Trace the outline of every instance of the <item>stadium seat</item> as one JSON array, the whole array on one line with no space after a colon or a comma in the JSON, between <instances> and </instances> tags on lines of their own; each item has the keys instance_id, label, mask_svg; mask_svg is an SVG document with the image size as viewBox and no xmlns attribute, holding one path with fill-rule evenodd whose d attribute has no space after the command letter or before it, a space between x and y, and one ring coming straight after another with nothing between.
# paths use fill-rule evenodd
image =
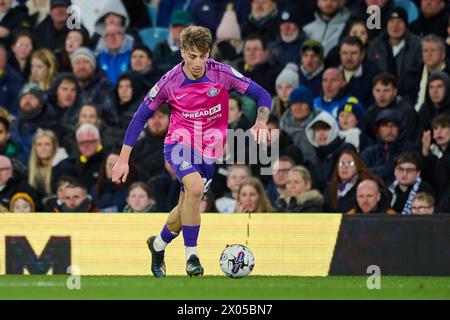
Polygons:
<instances>
[{"instance_id":1,"label":"stadium seat","mask_svg":"<svg viewBox=\"0 0 450 320\"><path fill-rule=\"evenodd\" d=\"M148 3L146 5L148 13L151 19L152 27L156 27L157 19L158 8Z\"/></svg>"},{"instance_id":2,"label":"stadium seat","mask_svg":"<svg viewBox=\"0 0 450 320\"><path fill-rule=\"evenodd\" d=\"M403 7L401 8L405 9L408 15L408 23L410 24L417 19L419 15L419 11L417 7L414 2L407 0L395 0L395 2L396 6Z\"/></svg>"},{"instance_id":3,"label":"stadium seat","mask_svg":"<svg viewBox=\"0 0 450 320\"><path fill-rule=\"evenodd\" d=\"M169 29L167 28L156 27L154 28L150 28L140 29L139 34L144 44L147 46L152 50L154 50L159 43L163 42L168 38L169 34Z\"/></svg>"}]
</instances>

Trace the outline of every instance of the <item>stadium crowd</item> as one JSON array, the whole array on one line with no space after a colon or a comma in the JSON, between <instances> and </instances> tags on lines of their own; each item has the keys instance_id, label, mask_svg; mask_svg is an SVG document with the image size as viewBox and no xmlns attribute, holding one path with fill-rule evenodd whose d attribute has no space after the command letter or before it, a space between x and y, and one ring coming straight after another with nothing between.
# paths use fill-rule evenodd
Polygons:
<instances>
[{"instance_id":1,"label":"stadium crowd","mask_svg":"<svg viewBox=\"0 0 450 320\"><path fill-rule=\"evenodd\" d=\"M163 157L163 141L168 128L171 107L163 104L148 122L133 151L127 183L112 184L111 170L117 159L128 123L145 95L165 73L181 61L179 50L181 31L189 25L201 25L209 28L215 38L210 57L230 65L265 88L274 97L268 127L275 133L266 147L269 152L274 143L279 146L279 157L274 164L272 175L261 175L262 164L218 164L214 181L201 206L203 212L318 212L413 214L450 213L450 40L450 2L442 0L162 0L157 1L131 0L0 0L0 212L168 212L176 205L180 190L176 176ZM248 130L255 119L257 104L251 98L233 92L230 96L229 128ZM369 29L367 7L374 4L380 7L380 29ZM155 32L167 31L167 37L151 44L144 31ZM80 7L81 24L66 10L73 4Z\"/></svg>"}]
</instances>

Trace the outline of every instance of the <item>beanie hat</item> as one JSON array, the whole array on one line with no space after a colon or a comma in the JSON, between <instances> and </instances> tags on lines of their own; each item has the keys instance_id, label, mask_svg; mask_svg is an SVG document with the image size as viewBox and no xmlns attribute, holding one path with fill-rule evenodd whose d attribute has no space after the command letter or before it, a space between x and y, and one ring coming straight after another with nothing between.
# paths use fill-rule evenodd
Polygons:
<instances>
[{"instance_id":1,"label":"beanie hat","mask_svg":"<svg viewBox=\"0 0 450 320\"><path fill-rule=\"evenodd\" d=\"M401 117L398 110L392 110L388 108L380 112L376 118L375 122L377 127L383 122L390 121L394 122L399 128L401 125Z\"/></svg>"},{"instance_id":2,"label":"beanie hat","mask_svg":"<svg viewBox=\"0 0 450 320\"><path fill-rule=\"evenodd\" d=\"M95 69L97 65L96 58L94 52L90 49L86 47L81 47L72 53L70 57L72 63L78 58L83 57L87 59Z\"/></svg>"},{"instance_id":3,"label":"beanie hat","mask_svg":"<svg viewBox=\"0 0 450 320\"><path fill-rule=\"evenodd\" d=\"M299 28L301 26L300 17L300 13L297 7L291 6L281 11L279 15L280 23L287 22L295 23Z\"/></svg>"},{"instance_id":4,"label":"beanie hat","mask_svg":"<svg viewBox=\"0 0 450 320\"><path fill-rule=\"evenodd\" d=\"M288 63L278 76L276 79L276 87L284 83L288 83L292 85L293 88L297 88L299 85L299 76L298 67L296 64L292 63Z\"/></svg>"},{"instance_id":5,"label":"beanie hat","mask_svg":"<svg viewBox=\"0 0 450 320\"><path fill-rule=\"evenodd\" d=\"M408 25L408 19L407 12L401 7L395 7L390 13L388 19L388 21L392 19L399 19L403 20L406 25Z\"/></svg>"},{"instance_id":6,"label":"beanie hat","mask_svg":"<svg viewBox=\"0 0 450 320\"><path fill-rule=\"evenodd\" d=\"M14 194L10 201L10 205L9 210L11 212L13 212L13 207L14 203L17 199L22 198L24 199L30 204L31 208L31 212L35 212L35 205L34 201L30 195L26 193L22 192L17 192L19 193Z\"/></svg>"},{"instance_id":7,"label":"beanie hat","mask_svg":"<svg viewBox=\"0 0 450 320\"><path fill-rule=\"evenodd\" d=\"M313 96L312 92L306 87L301 85L300 86L294 89L291 93L289 99L289 105L291 105L295 103L304 103L308 104L312 109L313 105Z\"/></svg>"},{"instance_id":8,"label":"beanie hat","mask_svg":"<svg viewBox=\"0 0 450 320\"><path fill-rule=\"evenodd\" d=\"M236 14L230 5L225 12L219 25L216 32L216 38L220 40L236 39L241 40L241 30L237 18Z\"/></svg>"},{"instance_id":9,"label":"beanie hat","mask_svg":"<svg viewBox=\"0 0 450 320\"><path fill-rule=\"evenodd\" d=\"M24 95L31 94L35 96L39 101L41 105L45 103L46 97L44 92L40 89L39 85L35 82L32 82L25 84L20 92L19 99L21 99Z\"/></svg>"},{"instance_id":10,"label":"beanie hat","mask_svg":"<svg viewBox=\"0 0 450 320\"><path fill-rule=\"evenodd\" d=\"M349 96L339 107L337 113L338 115L342 112L344 111L353 113L357 119L360 124L364 118L365 111L359 100L355 97L353 96Z\"/></svg>"},{"instance_id":11,"label":"beanie hat","mask_svg":"<svg viewBox=\"0 0 450 320\"><path fill-rule=\"evenodd\" d=\"M177 10L173 12L170 19L170 25L173 26L179 25L184 26L190 26L188 25L192 24L192 17L190 13L190 12L183 10Z\"/></svg>"}]
</instances>

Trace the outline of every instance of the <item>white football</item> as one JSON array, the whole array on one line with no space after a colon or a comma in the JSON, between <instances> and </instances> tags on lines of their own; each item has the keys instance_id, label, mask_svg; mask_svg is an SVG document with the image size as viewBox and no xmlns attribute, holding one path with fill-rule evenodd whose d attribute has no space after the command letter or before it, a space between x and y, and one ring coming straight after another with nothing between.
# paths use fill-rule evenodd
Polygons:
<instances>
[{"instance_id":1,"label":"white football","mask_svg":"<svg viewBox=\"0 0 450 320\"><path fill-rule=\"evenodd\" d=\"M223 250L221 255L220 262L220 266L225 275L234 278L240 278L248 276L254 268L255 262L254 256L251 250L247 247L243 245L237 244L229 245Z\"/></svg>"}]
</instances>

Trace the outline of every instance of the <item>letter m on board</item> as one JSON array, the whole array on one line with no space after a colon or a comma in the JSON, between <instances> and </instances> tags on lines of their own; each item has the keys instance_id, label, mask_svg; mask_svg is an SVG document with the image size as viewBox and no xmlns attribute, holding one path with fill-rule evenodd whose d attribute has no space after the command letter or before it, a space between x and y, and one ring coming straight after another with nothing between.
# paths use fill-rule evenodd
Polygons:
<instances>
[{"instance_id":1,"label":"letter m on board","mask_svg":"<svg viewBox=\"0 0 450 320\"><path fill-rule=\"evenodd\" d=\"M26 268L30 274L47 274L51 267L53 270L53 274L66 274L67 269L71 264L71 241L70 237L59 237L51 236L41 254L38 256L34 251L26 237L22 236L5 236L5 256L6 274L24 274L24 268Z\"/></svg>"}]
</instances>

